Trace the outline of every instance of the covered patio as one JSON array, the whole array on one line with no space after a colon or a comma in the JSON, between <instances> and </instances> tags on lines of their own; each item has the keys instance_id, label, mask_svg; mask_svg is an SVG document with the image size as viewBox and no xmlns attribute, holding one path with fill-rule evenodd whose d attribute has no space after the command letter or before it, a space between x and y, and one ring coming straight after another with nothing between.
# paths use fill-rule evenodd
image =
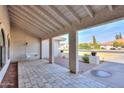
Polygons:
<instances>
[{"instance_id":1,"label":"covered patio","mask_svg":"<svg viewBox=\"0 0 124 93\"><path fill-rule=\"evenodd\" d=\"M26 5L27 6L21 5L17 6L13 5L8 5L10 6L0 6L0 29L4 31L5 34L4 39L4 45L3 43L2 47L4 50L3 56L1 52L1 57L3 57L3 59L1 59L1 64L4 60L4 65L1 65L0 70L0 83L2 82L9 66L12 63L17 63L18 65L18 86L21 87L76 87L124 87L124 85L119 85L117 86L116 83L110 84L112 82L106 83L98 81L91 76L90 76L87 71L90 71L92 66L84 69L84 72L87 72L87 75L86 73L80 74L79 72L78 51L78 38L77 31L81 30L82 29L89 28L94 26L111 22L118 20L121 20L124 16L124 6L100 5L99 6L95 5L79 5L77 6L73 5L69 6L63 5L62 6L58 5L52 5L54 6L48 5L42 6ZM54 44L54 40L53 38L57 36L63 35L64 34L69 34L69 60L68 67L64 68L56 64L54 64L55 60L55 55L53 51L57 49ZM47 43L48 49L44 49L43 46L45 43L42 42L45 40L49 41L48 45ZM47 53L48 55L48 60L43 60L43 55ZM116 64L113 65L115 66L111 65L109 66L115 67ZM120 75L124 76L122 72ZM112 70L112 74L113 72L115 70ZM98 68L100 67L99 65Z\"/></svg>"},{"instance_id":2,"label":"covered patio","mask_svg":"<svg viewBox=\"0 0 124 93\"><path fill-rule=\"evenodd\" d=\"M69 34L69 66L70 72L77 73L78 73L79 69L79 64L77 60L77 53L78 45L77 47L78 42L78 38L77 33L78 30L82 29L96 25L103 24L103 23L112 21L123 17L123 6L8 6L9 16L10 14L10 19L12 26L20 28L27 32L36 36L40 38L40 54L38 55L42 60L42 41L46 39L48 39L49 43L49 63L53 63L54 61L54 55L53 46L54 48L53 41L53 37L67 33ZM26 56L31 58L31 55L27 53ZM23 58L18 60L24 60L25 57L21 57ZM28 42L25 43L28 44Z\"/></svg>"}]
</instances>

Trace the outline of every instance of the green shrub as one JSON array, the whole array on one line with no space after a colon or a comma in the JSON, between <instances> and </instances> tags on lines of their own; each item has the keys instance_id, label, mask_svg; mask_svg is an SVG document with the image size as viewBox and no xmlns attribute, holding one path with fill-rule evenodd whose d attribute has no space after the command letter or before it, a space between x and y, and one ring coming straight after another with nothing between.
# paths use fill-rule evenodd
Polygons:
<instances>
[{"instance_id":1,"label":"green shrub","mask_svg":"<svg viewBox=\"0 0 124 93\"><path fill-rule=\"evenodd\" d=\"M85 63L89 63L89 55L85 54L82 58L83 62Z\"/></svg>"}]
</instances>

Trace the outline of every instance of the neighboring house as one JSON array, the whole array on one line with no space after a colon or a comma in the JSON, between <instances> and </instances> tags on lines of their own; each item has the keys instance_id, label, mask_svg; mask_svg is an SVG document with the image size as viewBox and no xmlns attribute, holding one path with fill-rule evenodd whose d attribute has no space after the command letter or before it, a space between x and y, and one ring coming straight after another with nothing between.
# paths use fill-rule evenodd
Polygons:
<instances>
[{"instance_id":1,"label":"neighboring house","mask_svg":"<svg viewBox=\"0 0 124 93\"><path fill-rule=\"evenodd\" d=\"M123 39L118 39L113 41L105 42L100 44L101 46L101 48L103 48L107 50L114 49L122 49L122 47L114 47L113 44L114 42L123 43L124 43L124 39L122 38Z\"/></svg>"},{"instance_id":2,"label":"neighboring house","mask_svg":"<svg viewBox=\"0 0 124 93\"><path fill-rule=\"evenodd\" d=\"M113 41L109 41L111 42L105 42L101 44L101 48L108 50L111 50L109 49L114 48L113 45Z\"/></svg>"}]
</instances>

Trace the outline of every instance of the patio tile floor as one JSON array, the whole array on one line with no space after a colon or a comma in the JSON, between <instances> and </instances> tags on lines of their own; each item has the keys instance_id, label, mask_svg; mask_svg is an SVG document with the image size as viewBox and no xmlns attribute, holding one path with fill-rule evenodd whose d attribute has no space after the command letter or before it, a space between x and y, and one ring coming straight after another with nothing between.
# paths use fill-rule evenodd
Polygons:
<instances>
[{"instance_id":1,"label":"patio tile floor","mask_svg":"<svg viewBox=\"0 0 124 93\"><path fill-rule=\"evenodd\" d=\"M19 62L18 65L18 73L19 87L22 88L36 88L34 87L39 88L100 88L111 87L104 84L98 82L94 80L90 79L86 77L82 74L74 74L70 73L68 69L66 68L64 68L56 64L49 64L49 63L42 60L36 60L38 61L24 62Z\"/></svg>"}]
</instances>

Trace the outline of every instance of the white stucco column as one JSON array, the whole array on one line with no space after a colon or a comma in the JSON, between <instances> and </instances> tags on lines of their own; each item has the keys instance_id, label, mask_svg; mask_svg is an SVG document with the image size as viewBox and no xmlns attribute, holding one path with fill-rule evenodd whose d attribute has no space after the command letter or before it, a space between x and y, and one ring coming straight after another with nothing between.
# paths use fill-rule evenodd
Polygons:
<instances>
[{"instance_id":1,"label":"white stucco column","mask_svg":"<svg viewBox=\"0 0 124 93\"><path fill-rule=\"evenodd\" d=\"M49 63L53 63L54 62L53 51L53 42L52 38L49 38Z\"/></svg>"},{"instance_id":2,"label":"white stucco column","mask_svg":"<svg viewBox=\"0 0 124 93\"><path fill-rule=\"evenodd\" d=\"M40 37L40 59L42 59L42 39Z\"/></svg>"},{"instance_id":3,"label":"white stucco column","mask_svg":"<svg viewBox=\"0 0 124 93\"><path fill-rule=\"evenodd\" d=\"M76 31L72 31L74 32L70 32L69 35L69 66L70 72L74 73L78 73L79 69L79 63L77 59L78 53L78 37Z\"/></svg>"}]
</instances>

